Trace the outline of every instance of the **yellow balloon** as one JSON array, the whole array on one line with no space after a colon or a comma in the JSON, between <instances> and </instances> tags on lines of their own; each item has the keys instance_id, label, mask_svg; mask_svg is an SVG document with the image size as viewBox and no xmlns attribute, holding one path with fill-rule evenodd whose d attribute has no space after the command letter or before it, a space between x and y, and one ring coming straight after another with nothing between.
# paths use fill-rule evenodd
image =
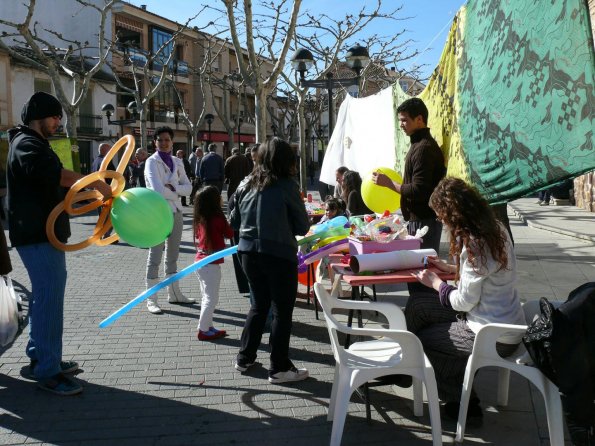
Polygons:
<instances>
[{"instance_id":1,"label":"yellow balloon","mask_svg":"<svg viewBox=\"0 0 595 446\"><path fill-rule=\"evenodd\" d=\"M392 213L400 208L401 195L393 190L386 187L373 184L372 177L373 172L380 172L388 176L392 180L402 184L402 178L399 173L390 168L380 167L367 174L362 181L361 194L364 202L369 209L376 213L381 214L387 210Z\"/></svg>"}]
</instances>

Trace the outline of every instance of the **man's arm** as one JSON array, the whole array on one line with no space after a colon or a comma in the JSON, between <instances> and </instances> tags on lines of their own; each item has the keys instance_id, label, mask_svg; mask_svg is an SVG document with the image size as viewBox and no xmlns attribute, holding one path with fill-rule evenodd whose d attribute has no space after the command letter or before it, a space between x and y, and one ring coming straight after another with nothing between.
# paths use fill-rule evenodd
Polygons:
<instances>
[{"instance_id":1,"label":"man's arm","mask_svg":"<svg viewBox=\"0 0 595 446\"><path fill-rule=\"evenodd\" d=\"M64 187L70 187L74 184L80 179L84 177L84 176L76 172L62 168L61 172L60 185ZM104 197L104 199L109 199L112 195L111 187L103 180L98 180L88 185L101 193Z\"/></svg>"}]
</instances>

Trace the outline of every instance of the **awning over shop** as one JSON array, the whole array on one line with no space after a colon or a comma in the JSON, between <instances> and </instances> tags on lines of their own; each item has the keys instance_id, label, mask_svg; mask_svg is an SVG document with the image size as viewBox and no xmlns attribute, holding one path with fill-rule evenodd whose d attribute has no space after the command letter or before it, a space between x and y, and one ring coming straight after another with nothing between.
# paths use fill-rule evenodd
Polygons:
<instances>
[{"instance_id":1,"label":"awning over shop","mask_svg":"<svg viewBox=\"0 0 595 446\"><path fill-rule=\"evenodd\" d=\"M210 133L206 132L199 133L199 138L204 141L210 140L212 142L229 142L229 135L224 132L211 132L211 136L209 139L209 134ZM256 141L255 135L249 134L241 134L240 142L245 143L255 143ZM234 133L234 142L238 143L238 135Z\"/></svg>"}]
</instances>

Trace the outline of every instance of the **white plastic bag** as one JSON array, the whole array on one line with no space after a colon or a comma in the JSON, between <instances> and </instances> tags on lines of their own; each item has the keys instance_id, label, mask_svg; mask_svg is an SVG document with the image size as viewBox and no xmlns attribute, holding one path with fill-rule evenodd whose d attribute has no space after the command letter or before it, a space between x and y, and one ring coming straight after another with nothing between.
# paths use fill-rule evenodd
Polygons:
<instances>
[{"instance_id":1,"label":"white plastic bag","mask_svg":"<svg viewBox=\"0 0 595 446\"><path fill-rule=\"evenodd\" d=\"M17 301L11 279L8 277L0 277L0 346L5 346L14 340L15 337L19 328L19 319Z\"/></svg>"}]
</instances>

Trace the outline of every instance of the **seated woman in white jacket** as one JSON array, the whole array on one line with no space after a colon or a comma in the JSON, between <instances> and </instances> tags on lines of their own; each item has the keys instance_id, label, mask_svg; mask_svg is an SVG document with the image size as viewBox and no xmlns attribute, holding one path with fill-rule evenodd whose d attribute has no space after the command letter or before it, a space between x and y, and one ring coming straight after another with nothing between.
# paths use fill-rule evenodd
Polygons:
<instances>
[{"instance_id":1,"label":"seated woman in white jacket","mask_svg":"<svg viewBox=\"0 0 595 446\"><path fill-rule=\"evenodd\" d=\"M416 334L422 342L425 353L434 367L440 399L446 402L445 413L451 419L457 419L466 363L472 351L476 332L485 324L492 323L525 324L516 286L516 260L509 234L494 216L492 209L476 189L459 179L447 177L439 183L430 198L429 204L450 234L450 255L457 263L453 265L436 258L428 259L430 264L444 271L456 273L456 287L441 280L438 275L428 270L421 270L416 276L419 281L434 291L414 293L409 299L405 311L408 330ZM509 356L517 349L519 338L502 337L496 347L500 355ZM468 421L478 423L482 420L482 413L477 396L473 393L469 404Z\"/></svg>"},{"instance_id":2,"label":"seated woman in white jacket","mask_svg":"<svg viewBox=\"0 0 595 446\"><path fill-rule=\"evenodd\" d=\"M165 275L169 276L177 273L177 263L183 227L183 218L182 209L179 198L191 194L192 185L186 174L182 160L172 155L174 133L170 127L160 127L155 130L154 139L157 151L146 160L144 173L147 188L154 190L160 194L168 201L174 216L174 223L172 231L168 238L163 243L150 248L147 262L146 277L146 287L150 288L159 282L158 271L162 259L164 248L166 253L165 258ZM168 302L173 303L194 303L195 299L185 297L181 292L177 282L168 287ZM162 313L157 303L157 293L147 300L148 311L154 314Z\"/></svg>"}]
</instances>

